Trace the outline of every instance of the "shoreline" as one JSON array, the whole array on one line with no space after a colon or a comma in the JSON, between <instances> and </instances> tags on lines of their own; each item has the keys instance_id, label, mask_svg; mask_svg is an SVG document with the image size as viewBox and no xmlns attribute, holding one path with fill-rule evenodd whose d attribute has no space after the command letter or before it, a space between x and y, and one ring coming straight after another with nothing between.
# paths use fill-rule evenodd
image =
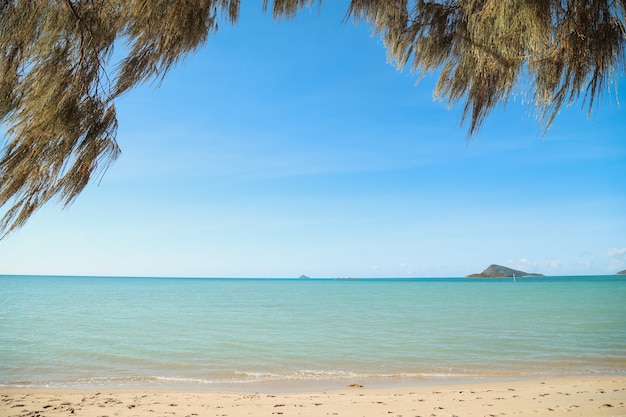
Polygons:
<instances>
[{"instance_id":1,"label":"shoreline","mask_svg":"<svg viewBox=\"0 0 626 417\"><path fill-rule=\"evenodd\" d=\"M442 386L460 386L480 384L503 384L511 382L558 380L563 380L624 378L626 381L626 371L614 372L576 373L514 374L505 374L480 375L470 374L466 375L442 376L374 376L360 375L320 378L288 378L229 381L205 381L200 379L179 377L173 378L164 377L136 378L122 378L118 380L95 379L72 382L50 382L15 384L0 384L0 392L17 390L34 391L132 391L215 392L285 394L309 392L335 391L355 386L368 389L391 390L415 387Z\"/></svg>"},{"instance_id":2,"label":"shoreline","mask_svg":"<svg viewBox=\"0 0 626 417\"><path fill-rule=\"evenodd\" d=\"M337 389L290 392L256 391L224 391L209 389L134 388L68 389L46 388L0 388L0 415L4 417L44 416L51 417L71 415L91 417L112 416L204 416L241 417L253 415L316 416L400 416L445 417L550 415L555 416L626 416L626 375L540 378L460 383L432 383L421 385L375 388L359 385Z\"/></svg>"}]
</instances>

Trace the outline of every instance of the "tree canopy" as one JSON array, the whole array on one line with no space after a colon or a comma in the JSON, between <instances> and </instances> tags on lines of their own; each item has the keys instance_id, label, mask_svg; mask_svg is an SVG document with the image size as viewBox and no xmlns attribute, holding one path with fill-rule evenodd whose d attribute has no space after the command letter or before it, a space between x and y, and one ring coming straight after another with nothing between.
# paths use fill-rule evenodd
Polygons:
<instances>
[{"instance_id":1,"label":"tree canopy","mask_svg":"<svg viewBox=\"0 0 626 417\"><path fill-rule=\"evenodd\" d=\"M171 67L202 45L223 24L236 24L241 0L0 0L0 119L5 135L0 141L0 206L5 211L0 223L0 238L25 224L33 212L54 198L64 205L71 204L87 184L100 176L121 152L116 142L117 123L114 100L140 83L164 77ZM439 79L433 95L452 104L463 102L462 119L467 124L470 137L478 132L483 121L496 106L519 94L536 109L536 116L547 131L562 106L581 100L590 112L596 99L625 71L624 48L626 37L626 0L351 0L345 18L368 23L384 41L390 62L420 74L437 71ZM322 2L313 0L263 0L262 11L270 11L276 19L295 17L299 10ZM110 62L115 47L123 53L121 62Z\"/></svg>"}]
</instances>

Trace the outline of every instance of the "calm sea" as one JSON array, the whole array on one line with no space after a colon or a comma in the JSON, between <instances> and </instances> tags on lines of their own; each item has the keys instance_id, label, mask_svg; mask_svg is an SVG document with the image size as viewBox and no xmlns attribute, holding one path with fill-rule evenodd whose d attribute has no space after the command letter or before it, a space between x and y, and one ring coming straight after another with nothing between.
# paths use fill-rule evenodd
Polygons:
<instances>
[{"instance_id":1,"label":"calm sea","mask_svg":"<svg viewBox=\"0 0 626 417\"><path fill-rule=\"evenodd\" d=\"M0 276L0 386L109 387L189 387L213 389L304 388L331 388L353 383L368 385L418 384L423 382L607 374L626 374L626 277L608 276L506 279L376 279L348 280L196 279L12 276Z\"/></svg>"}]
</instances>

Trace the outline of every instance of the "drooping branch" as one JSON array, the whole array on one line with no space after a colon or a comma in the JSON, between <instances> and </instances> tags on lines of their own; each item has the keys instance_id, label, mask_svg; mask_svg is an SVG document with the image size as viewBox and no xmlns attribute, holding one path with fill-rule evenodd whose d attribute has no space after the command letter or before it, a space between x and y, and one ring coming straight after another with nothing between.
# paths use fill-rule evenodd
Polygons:
<instances>
[{"instance_id":1,"label":"drooping branch","mask_svg":"<svg viewBox=\"0 0 626 417\"><path fill-rule=\"evenodd\" d=\"M416 73L439 72L439 79L435 91L435 97L453 104L464 100L462 121L469 120L469 136L477 133L483 121L497 105L505 104L515 94L524 94L535 107L538 118L547 131L561 108L583 97L591 109L596 98L603 92L605 85L624 73L625 20L625 2L621 0L518 0L511 2L492 0L456 0L432 1L420 0L410 3L405 0L356 0L351 3L350 13L358 21L366 19L383 38L390 58L401 69L408 65Z\"/></svg>"},{"instance_id":2,"label":"drooping branch","mask_svg":"<svg viewBox=\"0 0 626 417\"><path fill-rule=\"evenodd\" d=\"M161 80L169 69L206 42L223 21L234 24L239 16L240 0L17 0L0 2L0 122L5 136L0 140L0 206L5 211L0 220L0 238L24 224L35 211L53 198L68 206L90 181L100 176L120 153L116 140L115 98L150 79ZM390 58L401 70L407 67L419 74L438 71L439 77L434 96L451 104L463 103L462 121L467 121L469 135L475 135L491 110L521 93L536 107L537 117L547 130L562 107L581 99L590 112L599 95L626 69L624 60L626 0L352 0L346 15L358 22L367 22L384 41ZM322 0L263 0L263 11L271 10L274 18L293 18L301 10ZM126 42L125 56L118 67L109 61L115 45Z\"/></svg>"}]
</instances>

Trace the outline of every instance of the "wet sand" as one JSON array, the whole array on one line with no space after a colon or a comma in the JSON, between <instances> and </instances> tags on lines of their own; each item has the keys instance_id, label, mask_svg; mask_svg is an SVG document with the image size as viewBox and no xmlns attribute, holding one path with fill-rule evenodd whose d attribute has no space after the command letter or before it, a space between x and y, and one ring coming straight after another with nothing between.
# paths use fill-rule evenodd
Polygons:
<instances>
[{"instance_id":1,"label":"wet sand","mask_svg":"<svg viewBox=\"0 0 626 417\"><path fill-rule=\"evenodd\" d=\"M129 416L145 417L168 416L192 417L197 416L235 417L254 416L347 416L439 417L502 416L626 416L626 376L570 378L444 385L428 385L413 387L367 389L358 385L339 390L297 393L245 393L190 390L185 391L157 389L136 390L118 389L84 390L34 389L0 389L0 417L36 417L75 416L98 417Z\"/></svg>"}]
</instances>

